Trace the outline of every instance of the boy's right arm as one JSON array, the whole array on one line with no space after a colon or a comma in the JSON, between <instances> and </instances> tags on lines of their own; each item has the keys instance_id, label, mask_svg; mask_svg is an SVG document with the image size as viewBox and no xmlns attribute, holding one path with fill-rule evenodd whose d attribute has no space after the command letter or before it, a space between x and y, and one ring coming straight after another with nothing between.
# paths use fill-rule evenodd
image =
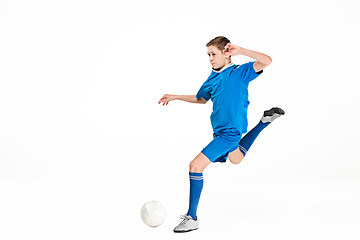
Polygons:
<instances>
[{"instance_id":1,"label":"boy's right arm","mask_svg":"<svg viewBox=\"0 0 360 240\"><path fill-rule=\"evenodd\" d=\"M171 101L175 100L179 100L188 102L193 103L200 103L205 104L207 101L203 98L196 98L196 95L174 95L166 94L159 100L158 104L163 103L163 106L168 104Z\"/></svg>"}]
</instances>

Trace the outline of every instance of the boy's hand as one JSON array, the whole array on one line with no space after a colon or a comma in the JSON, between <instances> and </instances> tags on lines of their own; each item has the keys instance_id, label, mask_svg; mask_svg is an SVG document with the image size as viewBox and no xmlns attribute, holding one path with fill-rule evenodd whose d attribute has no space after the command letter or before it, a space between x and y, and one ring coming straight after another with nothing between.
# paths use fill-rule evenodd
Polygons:
<instances>
[{"instance_id":1,"label":"boy's hand","mask_svg":"<svg viewBox=\"0 0 360 240\"><path fill-rule=\"evenodd\" d=\"M228 43L225 47L224 51L223 49L223 54L228 55L226 56L230 56L241 55L242 53L242 47L237 46L230 43Z\"/></svg>"},{"instance_id":2,"label":"boy's hand","mask_svg":"<svg viewBox=\"0 0 360 240\"><path fill-rule=\"evenodd\" d=\"M171 101L175 100L177 95L174 95L166 94L159 100L158 104L163 103L163 106L166 105Z\"/></svg>"}]
</instances>

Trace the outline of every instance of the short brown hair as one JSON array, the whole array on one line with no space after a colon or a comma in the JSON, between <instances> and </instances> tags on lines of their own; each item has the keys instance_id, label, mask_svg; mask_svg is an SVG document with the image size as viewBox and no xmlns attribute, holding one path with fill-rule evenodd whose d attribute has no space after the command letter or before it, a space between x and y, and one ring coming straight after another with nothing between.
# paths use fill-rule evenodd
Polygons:
<instances>
[{"instance_id":1,"label":"short brown hair","mask_svg":"<svg viewBox=\"0 0 360 240\"><path fill-rule=\"evenodd\" d=\"M220 51L223 51L224 50L226 45L231 42L230 41L230 40L223 36L219 36L209 41L206 45L206 47L212 46L213 45L217 47Z\"/></svg>"}]
</instances>

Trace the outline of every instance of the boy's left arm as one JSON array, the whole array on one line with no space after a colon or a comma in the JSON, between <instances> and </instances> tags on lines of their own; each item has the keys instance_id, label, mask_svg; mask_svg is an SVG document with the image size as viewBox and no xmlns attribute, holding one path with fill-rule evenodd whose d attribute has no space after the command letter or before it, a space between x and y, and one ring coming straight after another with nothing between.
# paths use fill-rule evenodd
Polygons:
<instances>
[{"instance_id":1,"label":"boy's left arm","mask_svg":"<svg viewBox=\"0 0 360 240\"><path fill-rule=\"evenodd\" d=\"M255 72L259 72L269 65L272 61L272 60L269 56L262 53L246 49L229 43L225 48L223 52L224 52L224 54L233 56L238 55L244 55L252 58L256 60L253 65Z\"/></svg>"}]
</instances>

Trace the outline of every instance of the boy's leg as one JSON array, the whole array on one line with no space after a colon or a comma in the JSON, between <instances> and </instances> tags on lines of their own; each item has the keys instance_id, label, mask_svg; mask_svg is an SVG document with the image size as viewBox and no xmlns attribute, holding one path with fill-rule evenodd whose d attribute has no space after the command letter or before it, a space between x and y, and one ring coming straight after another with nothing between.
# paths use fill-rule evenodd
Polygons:
<instances>
[{"instance_id":1,"label":"boy's leg","mask_svg":"<svg viewBox=\"0 0 360 240\"><path fill-rule=\"evenodd\" d=\"M190 191L189 208L187 214L191 216L194 220L198 220L197 219L196 213L201 193L203 186L203 175L202 173L204 170L211 162L204 154L200 152L194 159L190 164L189 169L190 187Z\"/></svg>"},{"instance_id":2,"label":"boy's leg","mask_svg":"<svg viewBox=\"0 0 360 240\"><path fill-rule=\"evenodd\" d=\"M199 153L190 164L189 170L190 186L189 208L187 214L182 217L183 221L176 227L174 228L174 232L186 232L198 229L198 225L196 213L201 193L203 186L203 175L202 173L204 170L211 162L203 153Z\"/></svg>"},{"instance_id":3,"label":"boy's leg","mask_svg":"<svg viewBox=\"0 0 360 240\"><path fill-rule=\"evenodd\" d=\"M272 109L265 111L259 123L240 140L239 145L239 149L237 149L229 154L229 158L232 163L236 164L240 163L242 159L243 159L253 143L262 130L265 128L272 122L277 118L285 114L285 112L280 108L272 108Z\"/></svg>"}]
</instances>

